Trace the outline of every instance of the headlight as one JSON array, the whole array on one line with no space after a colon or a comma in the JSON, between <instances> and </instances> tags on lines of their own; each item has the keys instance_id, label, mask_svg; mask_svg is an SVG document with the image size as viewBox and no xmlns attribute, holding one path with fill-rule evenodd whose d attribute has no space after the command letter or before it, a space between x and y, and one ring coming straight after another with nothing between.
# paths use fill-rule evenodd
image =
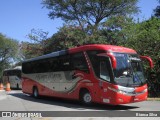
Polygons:
<instances>
[{"instance_id":1,"label":"headlight","mask_svg":"<svg viewBox=\"0 0 160 120\"><path fill-rule=\"evenodd\" d=\"M147 87L146 89L145 89L141 92L137 92L137 93L134 91L126 91L122 90L109 87L108 88L108 89L117 93L118 93L131 96L139 95L144 93L148 91Z\"/></svg>"},{"instance_id":2,"label":"headlight","mask_svg":"<svg viewBox=\"0 0 160 120\"><path fill-rule=\"evenodd\" d=\"M134 92L130 92L126 91L113 88L109 87L107 88L110 90L121 94L134 95L136 94Z\"/></svg>"}]
</instances>

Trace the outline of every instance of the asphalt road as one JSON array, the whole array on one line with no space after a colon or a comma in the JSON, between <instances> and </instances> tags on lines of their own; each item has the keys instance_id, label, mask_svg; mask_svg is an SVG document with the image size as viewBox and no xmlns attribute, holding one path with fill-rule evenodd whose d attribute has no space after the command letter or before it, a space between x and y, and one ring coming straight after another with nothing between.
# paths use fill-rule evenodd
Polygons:
<instances>
[{"instance_id":1,"label":"asphalt road","mask_svg":"<svg viewBox=\"0 0 160 120\"><path fill-rule=\"evenodd\" d=\"M147 118L150 119L152 118L159 119L160 115L160 101L147 101L136 103L122 105L114 106L108 105L94 104L90 106L82 105L77 101L67 100L55 98L41 97L40 99L36 99L31 96L25 94L20 91L22 90L12 90L11 92L7 92L3 91L0 92L0 108L1 114L0 112L1 115L3 111L9 111L21 113L27 112L26 114L30 113L37 112L37 115L41 115L43 117L58 117L57 119L61 119L59 117L76 117L74 120L78 119L78 117L89 117L89 119L89 120L93 120L90 117L96 117L96 119L100 117L102 118L111 117L117 117L114 119L118 120L123 117L128 120L126 117L138 117L142 118L146 120ZM43 111L49 111L47 112L41 112ZM51 118L49 118L48 119L44 119L47 120ZM155 116L158 115L158 117ZM7 119L5 118L4 118L2 119Z\"/></svg>"}]
</instances>

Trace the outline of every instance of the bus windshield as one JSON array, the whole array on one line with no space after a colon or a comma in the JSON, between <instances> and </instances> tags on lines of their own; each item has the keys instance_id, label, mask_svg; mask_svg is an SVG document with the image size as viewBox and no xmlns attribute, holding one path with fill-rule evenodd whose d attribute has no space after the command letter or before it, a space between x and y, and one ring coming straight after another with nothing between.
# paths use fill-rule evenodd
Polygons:
<instances>
[{"instance_id":1,"label":"bus windshield","mask_svg":"<svg viewBox=\"0 0 160 120\"><path fill-rule=\"evenodd\" d=\"M138 55L134 54L118 53L114 53L115 59L116 57L117 65L115 70L114 68L114 81L115 83L120 85L125 86L131 87L138 86L142 85L146 83L146 80L145 80L142 66L140 58L139 59Z\"/></svg>"}]
</instances>

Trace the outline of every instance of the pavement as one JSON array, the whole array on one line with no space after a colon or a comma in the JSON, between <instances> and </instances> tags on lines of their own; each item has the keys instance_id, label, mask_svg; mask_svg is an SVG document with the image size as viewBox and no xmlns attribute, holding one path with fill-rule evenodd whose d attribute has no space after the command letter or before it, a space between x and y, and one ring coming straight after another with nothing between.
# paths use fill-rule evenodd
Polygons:
<instances>
[{"instance_id":1,"label":"pavement","mask_svg":"<svg viewBox=\"0 0 160 120\"><path fill-rule=\"evenodd\" d=\"M6 91L4 90L0 90L0 100L6 99L7 98Z\"/></svg>"},{"instance_id":2,"label":"pavement","mask_svg":"<svg viewBox=\"0 0 160 120\"><path fill-rule=\"evenodd\" d=\"M79 104L75 103L75 104L71 101L66 101L60 100L62 101L51 99L52 98L34 99L34 98L24 94L19 90L20 91L15 90L9 91L11 92L7 92L4 90L0 90L0 111L27 111L41 111L39 110L46 111L91 111L95 111L95 114L102 116L103 116L103 112L104 110L108 115L110 110L116 113L115 114L119 113L115 111L119 111L143 111L147 111L149 110L154 111L158 111L160 110L159 105L160 107L160 101L148 101L126 105L118 106L114 108L114 106L110 106L96 105L90 107L80 106ZM49 117L35 118L29 117L31 118L18 118L20 117L10 118L0 117L0 120L65 120L106 120L110 119L115 120L132 120L136 119L143 120L159 120L159 117ZM102 111L102 112L98 112L98 111ZM97 110L97 114L96 112Z\"/></svg>"}]
</instances>

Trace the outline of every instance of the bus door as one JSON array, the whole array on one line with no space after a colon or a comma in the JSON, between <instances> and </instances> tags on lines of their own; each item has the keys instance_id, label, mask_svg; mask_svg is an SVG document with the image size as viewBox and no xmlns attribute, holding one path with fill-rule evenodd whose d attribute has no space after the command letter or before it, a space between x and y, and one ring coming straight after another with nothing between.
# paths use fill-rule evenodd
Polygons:
<instances>
[{"instance_id":1,"label":"bus door","mask_svg":"<svg viewBox=\"0 0 160 120\"><path fill-rule=\"evenodd\" d=\"M107 89L109 84L112 82L113 74L111 66L111 63L109 57L105 56L107 57L103 56L99 56L99 79L100 77L99 85L101 89L101 93L100 91L102 97L104 97L108 96L107 93Z\"/></svg>"}]
</instances>

